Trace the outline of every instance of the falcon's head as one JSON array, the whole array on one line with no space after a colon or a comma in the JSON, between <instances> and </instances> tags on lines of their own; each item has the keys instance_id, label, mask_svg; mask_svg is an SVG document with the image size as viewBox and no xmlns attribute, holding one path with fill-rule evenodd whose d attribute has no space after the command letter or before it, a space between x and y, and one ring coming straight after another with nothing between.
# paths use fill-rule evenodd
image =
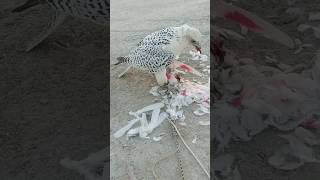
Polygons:
<instances>
[{"instance_id":1,"label":"falcon's head","mask_svg":"<svg viewBox=\"0 0 320 180\"><path fill-rule=\"evenodd\" d=\"M182 27L182 32L184 36L185 37L189 47L190 45L193 49L194 48L201 53L201 47L200 43L202 35L199 30L193 27L187 26L189 25L184 24Z\"/></svg>"}]
</instances>

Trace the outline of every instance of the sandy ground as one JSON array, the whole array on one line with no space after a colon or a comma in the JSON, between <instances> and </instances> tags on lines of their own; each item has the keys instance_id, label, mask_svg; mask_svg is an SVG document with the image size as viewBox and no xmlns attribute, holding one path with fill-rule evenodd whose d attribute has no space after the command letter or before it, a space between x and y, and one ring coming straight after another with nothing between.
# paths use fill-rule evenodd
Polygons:
<instances>
[{"instance_id":1,"label":"sandy ground","mask_svg":"<svg viewBox=\"0 0 320 180\"><path fill-rule=\"evenodd\" d=\"M239 6L254 13L270 22L274 24L282 30L288 33L292 38L298 38L304 43L310 43L314 47L307 48L298 54L294 54L294 50L290 50L283 46L265 38L252 33L249 33L246 39L238 42L234 41L230 41L226 42L229 49L236 53L238 58L248 57L256 60L256 61L264 64L265 56L269 56L274 57L281 62L293 65L299 63L310 65L316 49L320 47L319 39L316 39L310 31L303 33L297 32L297 26L302 23L307 23L308 12L315 11L319 11L319 2L310 0L308 1L298 1L294 6L302 9L306 12L303 16L296 18L285 13L288 6L287 1L280 1L276 0L270 1L259 0L259 1L250 2L239 0L241 1L233 3ZM273 129L269 129L259 134L249 142L234 142L225 152L235 155L236 159L243 180L300 180L302 179L315 180L319 179L320 173L320 164L308 163L297 169L298 170L286 171L278 170L268 165L267 160L278 147L285 142L278 136L281 132ZM234 30L239 32L239 27L233 24L220 19L216 21L216 25ZM319 21L308 24L319 25ZM316 147L314 150L319 154L319 147ZM319 135L318 129L315 133Z\"/></svg>"},{"instance_id":2,"label":"sandy ground","mask_svg":"<svg viewBox=\"0 0 320 180\"><path fill-rule=\"evenodd\" d=\"M45 24L49 15L46 8L35 8L21 14L9 14L10 10L24 0L1 0L0 5L0 70L3 74L0 78L0 168L0 175L4 180L55 179L82 179L77 173L59 166L59 160L65 157L76 159L83 159L89 154L100 150L105 147L106 129L106 108L109 102L105 102L108 65L103 57L106 53L106 29L87 22L70 18L36 49L29 53L19 51L22 44L40 31ZM203 0L186 2L181 0L173 1L129 1L120 0L111 2L111 53L110 64L118 56L123 55L143 37L149 33L162 27L186 23L198 27L204 35L209 35L208 1ZM312 43L315 47L309 48L297 55L291 50L257 35L250 34L245 41L228 43L228 47L242 57L250 57L262 62L265 55L272 55L284 62L292 64L299 62L310 63L314 50L320 47L319 40L309 33L297 33L296 26L306 20L306 16L295 20L283 13L287 7L285 1L279 4L278 0L268 1L259 0L250 3L241 1L237 4L269 20L294 37L299 37L304 43ZM319 180L319 164L308 163L297 170L288 172L275 169L268 165L266 160L282 141L278 136L279 132L274 130L266 130L251 141L233 143L227 151L235 154L239 163L239 170L244 180L298 180L302 179ZM167 134L159 143L135 138L128 141L124 138L111 140L111 174L114 179L128 179L128 172L132 172L139 179L153 179L151 170L156 161L174 152L176 148L166 122L152 133L156 135L163 133ZM154 78L147 73L132 71L123 79L117 79L117 76L125 67L118 67L111 70L111 134L126 124L130 118L127 112L137 110L151 103L154 98L147 91L156 84ZM208 168L209 164L209 128L198 126L196 117L188 112L186 121L188 126L180 128L187 142ZM158 165L157 171L161 179L179 179L176 156L172 156ZM205 176L187 151L183 150L183 162L187 179L205 179ZM308 10L319 10L314 0L300 2L295 5ZM204 54L208 54L209 39L204 39ZM231 24L219 21L220 25L237 29ZM197 144L190 143L196 134L199 138Z\"/></svg>"},{"instance_id":3,"label":"sandy ground","mask_svg":"<svg viewBox=\"0 0 320 180\"><path fill-rule=\"evenodd\" d=\"M98 26L88 22L70 18L62 25L46 40L31 52L27 53L19 51L23 44L41 31L50 15L46 7L37 7L20 14L11 14L9 10L26 1L22 0L2 0L0 4L0 68L1 74L0 83L0 177L4 180L16 180L71 179L78 180L83 178L77 173L64 168L59 163L60 159L67 157L74 159L84 159L91 153L101 150L106 144L105 140L107 133L106 109L108 102L106 102L107 90L106 70L108 66L104 57L106 53L107 45L106 28Z\"/></svg>"},{"instance_id":4,"label":"sandy ground","mask_svg":"<svg viewBox=\"0 0 320 180\"><path fill-rule=\"evenodd\" d=\"M171 133L168 122L163 122L150 136L158 136L161 132L167 135L159 142L155 142L137 137L128 140L124 137L115 140L112 134L125 125L133 117L128 114L129 111L135 111L151 104L154 98L149 92L150 88L156 85L155 77L150 74L139 71L131 70L124 78L118 79L116 76L124 70L127 66L119 66L111 69L111 82L110 86L111 90L111 156L111 178L119 180L125 179L129 179L129 174L133 174L137 179L154 179L152 172L152 168L156 161L169 155L176 151L175 139L171 138ZM117 0L111 2L111 21L110 32L111 56L110 63L115 62L116 57L126 55L130 48L134 47L143 37L152 32L168 26L178 26L185 23L200 29L204 36L202 44L204 54L209 54L209 0L189 1L178 0L172 1L168 0L160 1L153 0L147 1L142 0L134 1ZM209 120L209 115L200 118L193 115L190 108L186 113L186 122L187 126L178 126L187 142L199 157L207 169L209 169L209 157L210 147L209 126L199 126L198 120ZM186 179L206 179L206 176L189 153L184 148L182 151L182 161ZM174 154L167 159L160 162L156 169L157 174L163 179L181 179L179 171L177 169L177 159ZM191 143L195 135L199 136L196 144ZM186 62L197 69L196 63L192 62Z\"/></svg>"}]
</instances>

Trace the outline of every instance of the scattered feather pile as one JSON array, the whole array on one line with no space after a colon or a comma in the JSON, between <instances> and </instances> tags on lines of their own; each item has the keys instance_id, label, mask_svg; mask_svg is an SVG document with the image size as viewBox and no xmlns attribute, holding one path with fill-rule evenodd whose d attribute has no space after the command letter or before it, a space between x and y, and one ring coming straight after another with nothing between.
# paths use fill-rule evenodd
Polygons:
<instances>
[{"instance_id":1,"label":"scattered feather pile","mask_svg":"<svg viewBox=\"0 0 320 180\"><path fill-rule=\"evenodd\" d=\"M213 162L214 174L215 179L232 180L241 180L241 176L239 171L234 162L234 158L232 155L228 154L225 154L214 158Z\"/></svg>"},{"instance_id":2,"label":"scattered feather pile","mask_svg":"<svg viewBox=\"0 0 320 180\"><path fill-rule=\"evenodd\" d=\"M257 134L269 127L273 127L283 132L295 132L292 134L279 135L284 139L288 141L288 144L282 147L273 154L268 160L269 164L279 169L295 169L306 163L312 162L320 163L311 147L320 143L314 134L306 129L315 129L320 127L320 80L320 52L319 50L312 69L300 68L296 73L296 69L288 65L281 70L277 67L280 63L269 57L267 63L273 66L267 66L251 63L250 64L238 65L222 71L219 80L223 86L221 86L221 92L225 92L223 98L215 103L212 109L215 126L214 136L218 143L217 154L221 153L228 145L231 140L240 141L249 141Z\"/></svg>"},{"instance_id":3,"label":"scattered feather pile","mask_svg":"<svg viewBox=\"0 0 320 180\"><path fill-rule=\"evenodd\" d=\"M150 135L154 129L158 127L165 119L179 121L182 125L185 119L184 112L184 108L192 104L196 104L199 106L194 110L194 114L200 116L210 113L210 82L205 84L193 82L184 79L180 79L180 82L169 79L172 82L164 89L157 86L151 88L150 93L151 94L156 97L158 102L147 106L134 112L129 112L129 115L133 116L133 119L129 121L127 125L123 127L113 134L114 138L119 138L125 135L128 137L137 136L150 139ZM59 162L63 167L74 170L84 176L86 180L103 180L107 179L107 169L109 169L108 155L105 149L94 154L90 154L88 158L78 161L72 160L68 158L63 159ZM207 61L207 56L199 53L191 53L193 60L201 61L202 62ZM194 74L198 73L194 69L186 65L182 63L177 64L185 68L189 72ZM152 137L152 141L161 141L163 133L159 135ZM200 120L199 125L210 125L210 121L201 122ZM171 75L173 77L176 72L178 71L174 70ZM196 144L196 139L192 142ZM139 126L135 126L138 122ZM193 70L190 72L190 68Z\"/></svg>"},{"instance_id":4,"label":"scattered feather pile","mask_svg":"<svg viewBox=\"0 0 320 180\"><path fill-rule=\"evenodd\" d=\"M313 149L315 145L319 144L318 138L312 131L320 127L320 52L318 51L316 60L311 69L307 66L305 62L295 65L290 65L278 62L275 58L270 57L266 57L265 61L267 65L263 65L255 64L255 60L250 58L237 59L228 52L227 52L224 60L223 69L216 68L217 72L213 72L215 89L217 89L218 94L214 94L218 99L211 108L214 121L214 136L218 146L214 163L214 174L217 179L241 179L234 162L234 158L229 154L225 154L224 150L231 141L249 141L257 134L270 127L278 129L283 134L279 135L287 144L275 150L274 154L268 159L268 163L275 168L285 170L291 170L296 169L306 163L320 163ZM286 11L277 17L271 17L281 19L292 24L297 23L297 29L299 33L305 37L292 39L287 35L261 19L250 13L219 0L215 0L216 13L213 15L234 21L241 25L241 35L232 31L215 28L215 33L228 39L232 38L238 40L243 39L249 30L260 33L291 48L297 48L293 54L298 54L307 48L313 49L316 45L311 43L309 39L320 39L320 27L318 22L320 19L320 13L317 11L308 13L306 8L301 7L297 0L288 0L288 7ZM301 19L308 19L309 21L301 24ZM256 25L257 29L250 29L250 25ZM252 20L250 24L248 20Z\"/></svg>"},{"instance_id":5,"label":"scattered feather pile","mask_svg":"<svg viewBox=\"0 0 320 180\"><path fill-rule=\"evenodd\" d=\"M168 90L158 86L152 87L149 93L156 97L158 102L145 107L135 112L129 112L130 115L134 117L134 119L130 120L127 125L118 130L118 131L112 135L116 138L122 137L124 135L128 136L126 137L138 136L142 138L150 138L149 136L155 128L157 128L165 119L170 120L177 121L184 126L185 122L184 121L185 117L184 112L189 105L193 104L197 104L197 108L192 111L197 116L202 116L210 113L210 81L205 84L197 82L192 82L186 79L180 79L180 83L175 79L173 74L178 72L172 70L171 75L167 75L169 80ZM207 56L199 53L194 52L190 52L192 60L201 61L207 61ZM210 121L199 121L199 125L210 125ZM162 137L153 137L152 139L155 141L159 141ZM140 123L138 126L134 126L139 122Z\"/></svg>"},{"instance_id":6,"label":"scattered feather pile","mask_svg":"<svg viewBox=\"0 0 320 180\"><path fill-rule=\"evenodd\" d=\"M85 159L77 161L66 158L61 160L60 163L63 167L77 171L80 174L84 176L86 180L106 180L108 175L109 163L109 156L106 149L101 150L101 151L91 154Z\"/></svg>"},{"instance_id":7,"label":"scattered feather pile","mask_svg":"<svg viewBox=\"0 0 320 180\"><path fill-rule=\"evenodd\" d=\"M197 52L191 51L189 52L192 57L192 60L199 61L208 61L208 57L206 55L202 54L198 51Z\"/></svg>"},{"instance_id":8,"label":"scattered feather pile","mask_svg":"<svg viewBox=\"0 0 320 180\"><path fill-rule=\"evenodd\" d=\"M301 127L299 127L295 129L294 133L290 134L281 135L279 136L288 141L288 144L285 145L275 152L274 155L269 158L268 163L273 166L279 169L288 170L296 169L297 168L301 166L305 163L311 162L316 163L320 163L320 160L316 158L316 156L312 148L313 145L318 145L320 142L314 134L307 130Z\"/></svg>"},{"instance_id":9,"label":"scattered feather pile","mask_svg":"<svg viewBox=\"0 0 320 180\"><path fill-rule=\"evenodd\" d=\"M164 107L164 103L156 103L145 107L135 112L130 112L128 113L136 118L128 122L128 124L116 132L114 135L115 138L119 138L125 134L129 137L138 135L142 138L151 138L147 136L152 132L154 128L158 127L167 117L167 113L161 113L160 115L160 109ZM149 123L147 119L146 113L152 111L150 121L149 119ZM135 123L138 123L136 122L140 122L140 126L135 128L132 128Z\"/></svg>"},{"instance_id":10,"label":"scattered feather pile","mask_svg":"<svg viewBox=\"0 0 320 180\"><path fill-rule=\"evenodd\" d=\"M161 102L152 104L141 109L135 112L130 112L128 113L136 118L132 119L127 125L117 131L114 135L115 138L118 138L126 134L129 137L138 135L142 138L151 138L147 136L156 128L166 119L179 121L179 123L184 124L185 115L184 114L184 108L194 103L199 106L194 111L194 115L201 116L210 113L210 95L209 82L206 84L201 84L185 80L185 81L175 85L174 89L178 88L177 89L177 93L169 90L163 90L158 86L152 87L149 93L156 97L160 97L162 98L157 100ZM199 124L204 125L210 125L210 121L206 122L199 122ZM140 121L140 126L132 128L134 125ZM147 112L151 112L149 120L147 117Z\"/></svg>"}]
</instances>

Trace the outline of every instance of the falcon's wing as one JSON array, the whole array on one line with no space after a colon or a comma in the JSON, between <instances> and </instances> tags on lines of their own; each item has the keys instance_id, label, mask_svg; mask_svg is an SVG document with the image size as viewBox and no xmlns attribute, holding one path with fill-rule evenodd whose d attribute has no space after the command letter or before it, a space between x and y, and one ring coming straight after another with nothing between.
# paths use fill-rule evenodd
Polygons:
<instances>
[{"instance_id":1,"label":"falcon's wing","mask_svg":"<svg viewBox=\"0 0 320 180\"><path fill-rule=\"evenodd\" d=\"M174 33L175 33L173 29L171 28L166 28L152 33L148 35L141 41L136 45L139 46L146 45L159 46L166 45L170 43L171 39L175 37Z\"/></svg>"}]
</instances>

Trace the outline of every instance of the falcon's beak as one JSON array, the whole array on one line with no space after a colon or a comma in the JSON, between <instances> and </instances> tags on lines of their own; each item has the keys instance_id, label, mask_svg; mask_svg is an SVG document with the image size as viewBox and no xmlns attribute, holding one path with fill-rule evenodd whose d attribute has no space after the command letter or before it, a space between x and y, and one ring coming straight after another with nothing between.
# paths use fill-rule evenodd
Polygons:
<instances>
[{"instance_id":1,"label":"falcon's beak","mask_svg":"<svg viewBox=\"0 0 320 180\"><path fill-rule=\"evenodd\" d=\"M201 46L199 42L193 42L193 46L194 46L196 50L200 52L200 55L202 53L201 50Z\"/></svg>"}]
</instances>

